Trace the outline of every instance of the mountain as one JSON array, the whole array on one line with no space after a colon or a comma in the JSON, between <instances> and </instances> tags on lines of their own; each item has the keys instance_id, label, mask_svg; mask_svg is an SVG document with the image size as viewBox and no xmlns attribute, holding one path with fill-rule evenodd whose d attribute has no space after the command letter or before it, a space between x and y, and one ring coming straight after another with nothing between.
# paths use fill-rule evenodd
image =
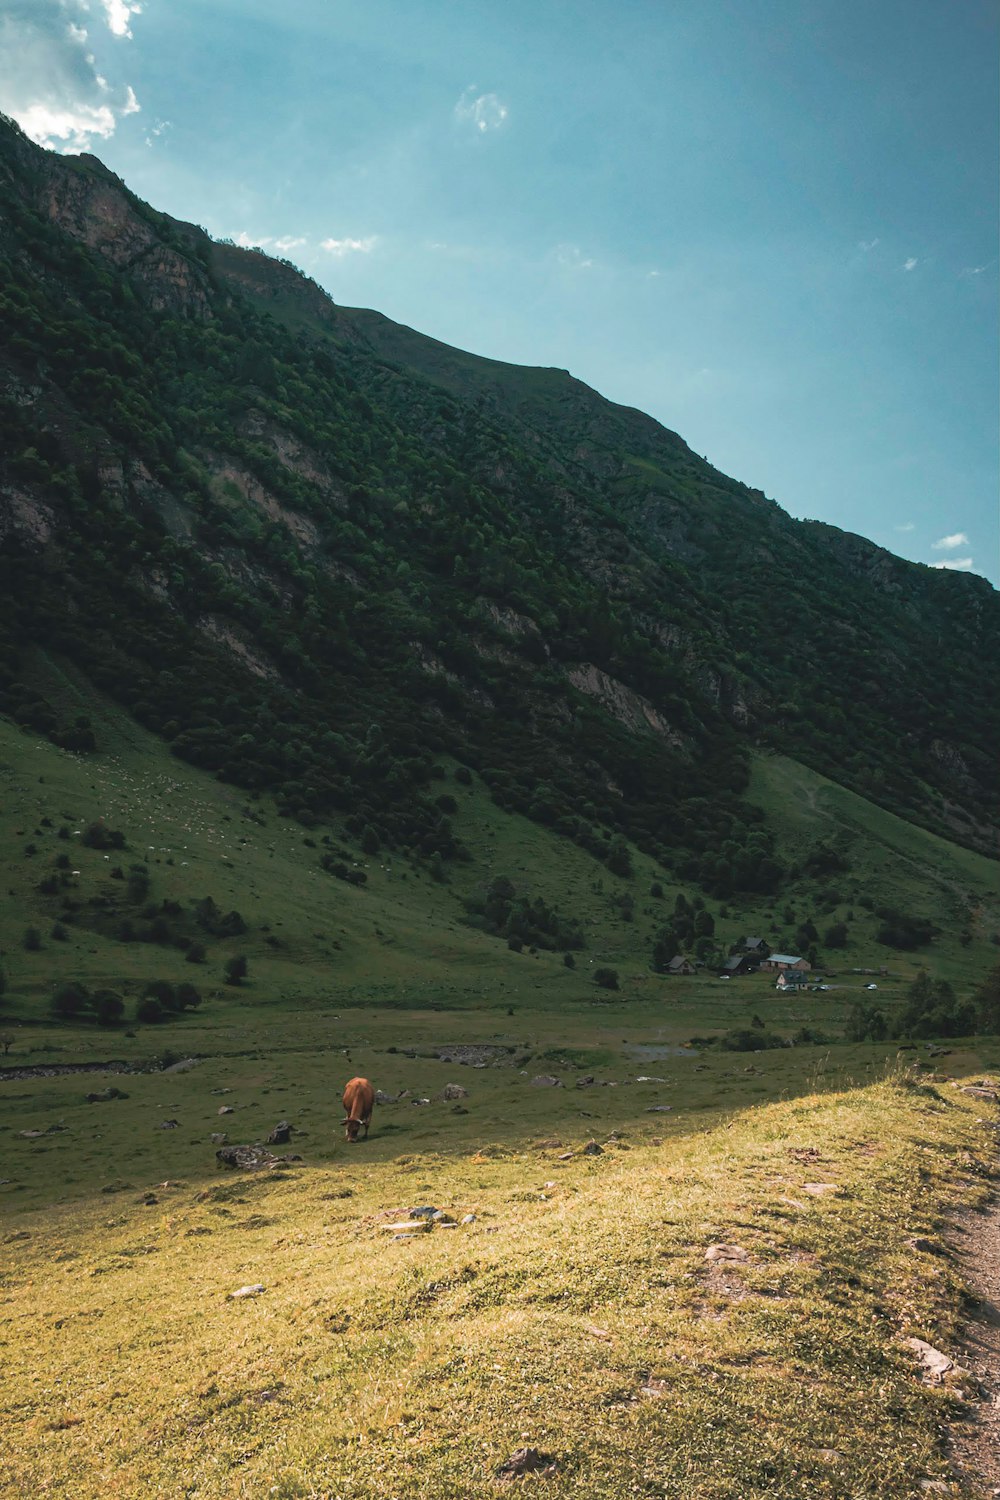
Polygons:
<instances>
[{"instance_id":1,"label":"mountain","mask_svg":"<svg viewBox=\"0 0 1000 1500\"><path fill-rule=\"evenodd\" d=\"M290 264L222 243L145 205L95 158L47 154L8 121L0 122L0 415L4 436L0 470L0 712L83 754L95 743L92 725L60 715L37 664L63 662L169 743L175 755L251 791L274 791L283 810L307 826L334 815L369 852L387 844L430 863L439 876L467 855L435 771L444 756L478 773L499 809L522 813L621 871L633 845L715 896L778 891L794 871L776 849L774 820L747 795L754 755L775 749L908 820L986 854L1000 848L999 600L985 579L914 565L830 526L793 520L763 495L721 474L650 417L610 402L563 371L514 367L451 349L369 311L341 308Z\"/></svg>"}]
</instances>

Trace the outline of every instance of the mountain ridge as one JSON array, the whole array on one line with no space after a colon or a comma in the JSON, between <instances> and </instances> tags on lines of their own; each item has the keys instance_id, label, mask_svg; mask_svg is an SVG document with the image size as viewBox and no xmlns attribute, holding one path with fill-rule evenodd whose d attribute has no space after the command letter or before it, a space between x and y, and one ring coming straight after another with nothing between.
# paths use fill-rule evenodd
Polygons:
<instances>
[{"instance_id":1,"label":"mountain ridge","mask_svg":"<svg viewBox=\"0 0 1000 1500\"><path fill-rule=\"evenodd\" d=\"M652 847L702 851L755 819L740 803L747 743L774 744L891 808L989 853L998 848L1000 793L989 747L1000 733L983 665L999 656L1000 616L987 581L928 570L822 523L793 521L771 500L715 470L651 416L610 402L563 371L510 366L443 345L367 310L341 308L286 262L210 240L202 230L149 209L95 159L54 157L0 125L9 338L0 376L9 441L0 489L0 523L20 554L9 584L16 617L31 576L43 597L67 562L63 538L74 533L80 560L102 551L89 525L122 550L129 616L156 615L164 662L194 651L222 688L234 668L251 678L240 713L189 715L149 669L131 703L185 755L200 754L226 775L252 775L231 744L261 734L260 684L282 701L269 723L291 710L306 722L314 758L336 671L352 702L328 779L348 805L364 753L363 705L398 701L389 758L399 766L416 722L426 755L444 738L494 775L495 795L594 841L594 829L644 831ZM150 650L132 631L128 652L113 644L114 675L137 673L134 656ZM93 655L108 608L95 593L87 627ZM302 788L309 757L286 782ZM377 796L373 761L362 778ZM490 767L490 745L508 764Z\"/></svg>"}]
</instances>

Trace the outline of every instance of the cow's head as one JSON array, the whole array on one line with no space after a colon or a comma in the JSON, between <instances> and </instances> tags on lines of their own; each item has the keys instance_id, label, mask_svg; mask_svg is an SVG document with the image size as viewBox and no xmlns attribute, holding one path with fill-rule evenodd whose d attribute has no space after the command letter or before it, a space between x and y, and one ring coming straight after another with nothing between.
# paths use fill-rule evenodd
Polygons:
<instances>
[{"instance_id":1,"label":"cow's head","mask_svg":"<svg viewBox=\"0 0 1000 1500\"><path fill-rule=\"evenodd\" d=\"M345 1128L346 1141L356 1144L361 1123L361 1121L350 1117L345 1117L343 1124Z\"/></svg>"}]
</instances>

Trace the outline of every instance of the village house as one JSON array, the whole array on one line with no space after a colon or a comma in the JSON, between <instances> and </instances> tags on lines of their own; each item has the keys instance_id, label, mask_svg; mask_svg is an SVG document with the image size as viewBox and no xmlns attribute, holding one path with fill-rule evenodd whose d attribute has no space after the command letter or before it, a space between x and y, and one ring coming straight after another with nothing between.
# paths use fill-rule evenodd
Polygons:
<instances>
[{"instance_id":1,"label":"village house","mask_svg":"<svg viewBox=\"0 0 1000 1500\"><path fill-rule=\"evenodd\" d=\"M771 953L769 957L763 962L762 967L777 972L785 970L798 970L807 973L811 968L810 963L803 957L777 953Z\"/></svg>"},{"instance_id":2,"label":"village house","mask_svg":"<svg viewBox=\"0 0 1000 1500\"><path fill-rule=\"evenodd\" d=\"M667 973L671 975L693 975L695 972L695 965L681 955L677 955L670 960L667 966Z\"/></svg>"},{"instance_id":3,"label":"village house","mask_svg":"<svg viewBox=\"0 0 1000 1500\"><path fill-rule=\"evenodd\" d=\"M719 972L731 977L756 971L758 963L755 957L751 954L744 953L731 955L724 961Z\"/></svg>"},{"instance_id":4,"label":"village house","mask_svg":"<svg viewBox=\"0 0 1000 1500\"><path fill-rule=\"evenodd\" d=\"M767 958L771 952L770 946L764 939L757 937L748 937L743 940L741 947L744 951L762 960Z\"/></svg>"},{"instance_id":5,"label":"village house","mask_svg":"<svg viewBox=\"0 0 1000 1500\"><path fill-rule=\"evenodd\" d=\"M792 969L786 969L779 972L775 988L782 991L800 991L810 985L807 975L800 970Z\"/></svg>"}]
</instances>

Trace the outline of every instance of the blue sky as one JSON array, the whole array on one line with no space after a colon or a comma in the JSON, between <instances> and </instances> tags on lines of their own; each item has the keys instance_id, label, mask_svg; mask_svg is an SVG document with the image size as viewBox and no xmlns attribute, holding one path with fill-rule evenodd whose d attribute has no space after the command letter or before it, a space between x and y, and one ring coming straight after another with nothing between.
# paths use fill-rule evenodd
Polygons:
<instances>
[{"instance_id":1,"label":"blue sky","mask_svg":"<svg viewBox=\"0 0 1000 1500\"><path fill-rule=\"evenodd\" d=\"M567 368L608 396L650 412L723 470L765 491L791 512L858 531L908 558L998 578L997 297L997 6L984 0L501 0L0 0L0 105L38 139L61 150L91 149L146 199L179 217L294 260L344 304L370 306L450 343L500 359Z\"/></svg>"}]
</instances>

